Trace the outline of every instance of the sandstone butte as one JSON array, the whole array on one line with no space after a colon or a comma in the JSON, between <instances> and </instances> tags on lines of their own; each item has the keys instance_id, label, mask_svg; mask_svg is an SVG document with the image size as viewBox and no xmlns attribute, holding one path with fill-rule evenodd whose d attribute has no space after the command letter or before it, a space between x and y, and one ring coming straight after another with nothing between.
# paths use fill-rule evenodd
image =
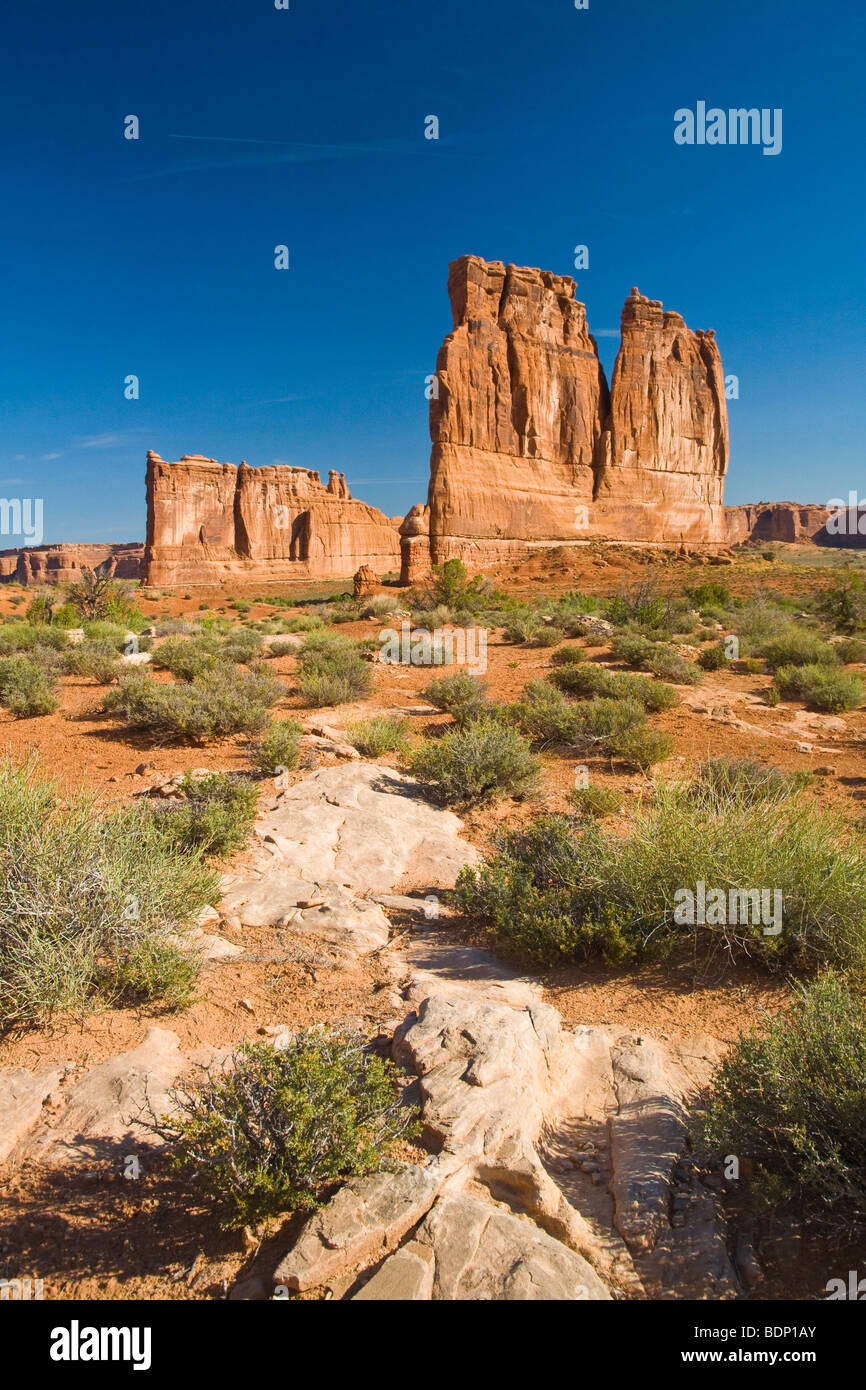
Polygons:
<instances>
[{"instance_id":1,"label":"sandstone butte","mask_svg":"<svg viewBox=\"0 0 866 1390\"><path fill-rule=\"evenodd\" d=\"M681 317L633 290L622 309L620 347L609 388L572 278L466 255L451 264L448 285L454 325L438 354L436 373L437 390L430 403L431 473L427 507L413 507L403 523L403 580L409 582L427 566L457 556L480 568L517 557L530 548L603 540L663 545L722 545L728 542L722 496L729 444L722 364L713 332L690 332Z\"/></svg>"},{"instance_id":2,"label":"sandstone butte","mask_svg":"<svg viewBox=\"0 0 866 1390\"><path fill-rule=\"evenodd\" d=\"M388 518L379 510L351 497L343 475L332 470L326 487L315 470L279 465L257 468L225 464L200 456L185 456L177 463L166 462L151 450L147 460L147 532L143 578L150 585L209 583L228 577L257 580L342 578L367 565L378 573L398 570L400 561L399 518Z\"/></svg>"}]
</instances>

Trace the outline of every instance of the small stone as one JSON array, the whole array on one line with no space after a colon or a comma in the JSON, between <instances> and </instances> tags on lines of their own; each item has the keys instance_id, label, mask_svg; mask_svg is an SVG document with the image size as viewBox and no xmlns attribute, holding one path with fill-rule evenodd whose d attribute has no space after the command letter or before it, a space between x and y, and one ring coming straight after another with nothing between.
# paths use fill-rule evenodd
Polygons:
<instances>
[{"instance_id":1,"label":"small stone","mask_svg":"<svg viewBox=\"0 0 866 1390\"><path fill-rule=\"evenodd\" d=\"M243 1009L251 1015L255 1013L254 1007L250 1000L246 999L242 999L238 1001L239 1007Z\"/></svg>"}]
</instances>

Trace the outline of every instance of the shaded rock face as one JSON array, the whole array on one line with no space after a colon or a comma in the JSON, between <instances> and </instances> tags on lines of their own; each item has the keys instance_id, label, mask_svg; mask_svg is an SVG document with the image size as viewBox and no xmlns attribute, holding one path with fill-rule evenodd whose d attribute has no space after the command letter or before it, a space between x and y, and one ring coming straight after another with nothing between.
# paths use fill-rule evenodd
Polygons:
<instances>
[{"instance_id":1,"label":"shaded rock face","mask_svg":"<svg viewBox=\"0 0 866 1390\"><path fill-rule=\"evenodd\" d=\"M147 464L147 540L144 564L144 582L157 585L171 583L197 584L234 576L257 579L350 577L363 564L379 572L396 569L400 557L398 528L379 510L350 497L344 476L332 470L326 487L314 471L286 466L250 468L244 462L238 467L199 456L187 456L172 464L150 451Z\"/></svg>"},{"instance_id":2,"label":"shaded rock face","mask_svg":"<svg viewBox=\"0 0 866 1390\"><path fill-rule=\"evenodd\" d=\"M622 342L609 392L583 306L573 298L577 283L568 276L464 256L450 266L449 288L454 324L437 358L437 391L430 404L431 472L428 500L428 544L423 538L421 509L413 507L402 528L403 582L418 576L426 559L435 564L456 556L480 565L518 558L531 548L604 539L666 544L726 542L722 486L728 460L728 431L721 362L712 332L692 334L680 316L633 291L622 310Z\"/></svg>"},{"instance_id":3,"label":"shaded rock face","mask_svg":"<svg viewBox=\"0 0 866 1390\"><path fill-rule=\"evenodd\" d=\"M785 502L757 503L725 508L729 540L732 545L753 542L781 542L859 548L866 546L866 512L863 508L849 507L837 512L823 505Z\"/></svg>"},{"instance_id":4,"label":"shaded rock face","mask_svg":"<svg viewBox=\"0 0 866 1390\"><path fill-rule=\"evenodd\" d=\"M143 544L133 542L110 545L86 544L59 544L0 551L0 582L15 582L25 585L42 585L61 584L78 580L82 567L94 568L107 563L117 579L138 579L141 573L144 550Z\"/></svg>"}]
</instances>

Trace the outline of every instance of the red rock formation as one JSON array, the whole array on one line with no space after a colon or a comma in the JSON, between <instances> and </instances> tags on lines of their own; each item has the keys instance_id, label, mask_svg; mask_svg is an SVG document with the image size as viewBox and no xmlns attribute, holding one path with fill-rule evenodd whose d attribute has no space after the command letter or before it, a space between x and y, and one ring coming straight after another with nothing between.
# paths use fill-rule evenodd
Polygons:
<instances>
[{"instance_id":1,"label":"red rock formation","mask_svg":"<svg viewBox=\"0 0 866 1390\"><path fill-rule=\"evenodd\" d=\"M729 454L728 426L721 361L713 331L691 333L678 313L664 312L660 301L649 300L633 289L622 310L621 342L612 377L610 412L599 453L591 531L596 536L619 540L724 544L726 537L722 495Z\"/></svg>"},{"instance_id":2,"label":"red rock formation","mask_svg":"<svg viewBox=\"0 0 866 1390\"><path fill-rule=\"evenodd\" d=\"M136 579L140 578L144 549L143 544L134 542L110 545L65 543L0 551L0 581L20 583L26 585L56 585L78 580L83 566L93 569L107 562L115 579Z\"/></svg>"},{"instance_id":3,"label":"red rock formation","mask_svg":"<svg viewBox=\"0 0 866 1390\"><path fill-rule=\"evenodd\" d=\"M728 431L721 364L713 333L690 333L681 317L633 292L622 311L622 340L610 394L572 278L467 256L450 265L449 286L454 325L436 360L438 392L429 405L432 447L429 495L429 559L436 564L456 555L478 566L516 558L533 548L606 539L662 544L723 544L726 539L721 495L728 458ZM426 560L418 509L413 507L403 527L403 580L417 576Z\"/></svg>"},{"instance_id":4,"label":"red rock formation","mask_svg":"<svg viewBox=\"0 0 866 1390\"><path fill-rule=\"evenodd\" d=\"M331 470L326 488L315 471L285 466L254 468L225 464L200 456L186 456L177 463L168 463L150 451L147 466L148 521L144 579L152 585L205 583L234 576L252 580L313 579L350 576L364 563L383 573L396 568L399 558L399 537L396 527L378 510L350 497L344 476Z\"/></svg>"},{"instance_id":5,"label":"red rock formation","mask_svg":"<svg viewBox=\"0 0 866 1390\"><path fill-rule=\"evenodd\" d=\"M836 515L832 509L818 504L799 504L791 502L763 503L725 507L728 535L730 544L741 544L749 542L783 542L829 546L857 547L866 544L866 534L859 534L858 525L866 532L866 516L851 509L839 524L840 535L826 530L828 520Z\"/></svg>"},{"instance_id":6,"label":"red rock formation","mask_svg":"<svg viewBox=\"0 0 866 1390\"><path fill-rule=\"evenodd\" d=\"M574 540L576 505L593 501L593 462L607 409L607 390L595 343L586 329L584 306L574 300L575 282L568 277L466 256L451 264L448 285L454 324L438 355L436 374L439 395L430 400L430 427L433 444L429 493L431 554L434 564L467 553L478 563L506 557L516 541Z\"/></svg>"}]
</instances>

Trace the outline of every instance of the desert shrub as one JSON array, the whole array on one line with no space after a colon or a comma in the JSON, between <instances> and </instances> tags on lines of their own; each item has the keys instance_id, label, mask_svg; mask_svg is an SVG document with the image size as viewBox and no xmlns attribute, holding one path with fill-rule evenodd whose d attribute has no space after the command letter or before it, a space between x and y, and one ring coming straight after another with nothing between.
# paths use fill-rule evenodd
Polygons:
<instances>
[{"instance_id":1,"label":"desert shrub","mask_svg":"<svg viewBox=\"0 0 866 1390\"><path fill-rule=\"evenodd\" d=\"M649 630L672 632L677 619L685 614L687 609L684 603L660 592L655 581L649 578L639 581L605 602L603 609L608 620L618 627L631 623L638 624Z\"/></svg>"},{"instance_id":2,"label":"desert shrub","mask_svg":"<svg viewBox=\"0 0 866 1390\"><path fill-rule=\"evenodd\" d=\"M58 606L54 611L52 615L52 626L64 630L64 631L78 626L78 615L73 604L65 603Z\"/></svg>"},{"instance_id":3,"label":"desert shrub","mask_svg":"<svg viewBox=\"0 0 866 1390\"><path fill-rule=\"evenodd\" d=\"M645 724L645 710L634 700L615 698L599 698L578 707L581 719L580 732L580 742L587 747L597 745L606 752L613 754L624 737L630 731Z\"/></svg>"},{"instance_id":4,"label":"desert shrub","mask_svg":"<svg viewBox=\"0 0 866 1390\"><path fill-rule=\"evenodd\" d=\"M299 742L303 731L301 725L290 719L273 722L261 738L253 745L250 756L254 766L264 773L275 774L293 769L297 766L299 755Z\"/></svg>"},{"instance_id":5,"label":"desert shrub","mask_svg":"<svg viewBox=\"0 0 866 1390\"><path fill-rule=\"evenodd\" d=\"M568 699L547 680L536 680L529 683L524 689L519 700L507 708L506 717L535 742L559 742L578 746L582 740L583 721L580 706Z\"/></svg>"},{"instance_id":6,"label":"desert shrub","mask_svg":"<svg viewBox=\"0 0 866 1390\"><path fill-rule=\"evenodd\" d=\"M696 788L700 795L721 801L733 795L744 804L761 802L765 800L793 794L812 781L812 774L807 771L789 773L775 766L763 764L752 759L718 756L703 761L696 770Z\"/></svg>"},{"instance_id":7,"label":"desert shrub","mask_svg":"<svg viewBox=\"0 0 866 1390\"><path fill-rule=\"evenodd\" d=\"M456 623L456 614L446 605L439 605L434 608L413 610L411 614L411 623L413 628L420 629L430 632Z\"/></svg>"},{"instance_id":8,"label":"desert shrub","mask_svg":"<svg viewBox=\"0 0 866 1390\"><path fill-rule=\"evenodd\" d=\"M699 585L686 588L685 593L696 609L702 611L707 608L713 608L724 609L731 603L731 595L729 587L721 581L708 581Z\"/></svg>"},{"instance_id":9,"label":"desert shrub","mask_svg":"<svg viewBox=\"0 0 866 1390\"><path fill-rule=\"evenodd\" d=\"M553 653L551 657L551 662L554 667L569 666L576 666L583 663L585 654L583 648L576 646L563 646Z\"/></svg>"},{"instance_id":10,"label":"desert shrub","mask_svg":"<svg viewBox=\"0 0 866 1390\"><path fill-rule=\"evenodd\" d=\"M742 644L749 641L760 644L780 635L791 626L792 606L783 596L760 588L748 600L732 602L728 613L718 615L720 620L739 636Z\"/></svg>"},{"instance_id":11,"label":"desert shrub","mask_svg":"<svg viewBox=\"0 0 866 1390\"><path fill-rule=\"evenodd\" d=\"M262 733L269 723L268 707L286 691L278 682L268 683L259 672L230 673L209 671L187 683L172 685L159 683L150 676L137 672L125 676L103 699L103 709L119 717L128 727L149 732L155 740L197 743L241 733L253 735Z\"/></svg>"},{"instance_id":12,"label":"desert shrub","mask_svg":"<svg viewBox=\"0 0 866 1390\"><path fill-rule=\"evenodd\" d=\"M782 1014L769 1020L761 1030L742 1035L714 1074L707 1109L699 1121L700 1144L712 1164L733 1152L754 1166L750 1184L756 1195L776 1211L781 1202L791 1203L817 1222L846 1231L866 1224L866 1054L866 1026L862 1002L838 974L828 972L809 984L798 988L791 1006Z\"/></svg>"},{"instance_id":13,"label":"desert shrub","mask_svg":"<svg viewBox=\"0 0 866 1390\"><path fill-rule=\"evenodd\" d=\"M485 684L465 671L432 679L421 693L435 707L452 715L457 723L462 725L489 712L490 708Z\"/></svg>"},{"instance_id":14,"label":"desert shrub","mask_svg":"<svg viewBox=\"0 0 866 1390\"><path fill-rule=\"evenodd\" d=\"M207 1194L228 1208L228 1221L240 1225L280 1211L316 1209L336 1181L387 1167L395 1142L415 1130L415 1113L400 1102L395 1065L373 1054L361 1034L317 1029L299 1032L279 1049L268 1042L244 1043L234 1055L230 1067L172 1093L181 1115L164 1122L166 1136L175 1139L171 1161L178 1170L193 1173Z\"/></svg>"},{"instance_id":15,"label":"desert shrub","mask_svg":"<svg viewBox=\"0 0 866 1390\"><path fill-rule=\"evenodd\" d=\"M746 658L741 661L741 666L743 671L748 674L759 674L763 672L765 664L762 659L754 658Z\"/></svg>"},{"instance_id":16,"label":"desert shrub","mask_svg":"<svg viewBox=\"0 0 866 1390\"><path fill-rule=\"evenodd\" d=\"M452 610L470 615L477 611L490 596L489 587L480 575L470 579L462 561L455 558L433 567L430 576L416 593L416 604L421 609L428 609L443 605Z\"/></svg>"},{"instance_id":17,"label":"desert shrub","mask_svg":"<svg viewBox=\"0 0 866 1390\"><path fill-rule=\"evenodd\" d=\"M124 625L108 620L95 620L83 622L84 639L91 642L106 643L113 645L118 652L122 652L125 646L129 629Z\"/></svg>"},{"instance_id":18,"label":"desert shrub","mask_svg":"<svg viewBox=\"0 0 866 1390\"><path fill-rule=\"evenodd\" d=\"M675 706L680 699L671 686L647 677L611 671L604 667L593 663L585 663L575 667L568 667L552 672L551 679L558 688L571 695L587 697L593 696L621 700L635 700L649 712L658 712Z\"/></svg>"},{"instance_id":19,"label":"desert shrub","mask_svg":"<svg viewBox=\"0 0 866 1390\"><path fill-rule=\"evenodd\" d=\"M398 597L394 597L386 594L377 594L364 601L361 611L361 618L372 618L389 616L399 611L401 607L401 601Z\"/></svg>"},{"instance_id":20,"label":"desert shrub","mask_svg":"<svg viewBox=\"0 0 866 1390\"><path fill-rule=\"evenodd\" d=\"M427 741L409 757L409 770L420 782L428 784L443 801L478 802L505 795L522 795L533 791L540 774L540 762L532 753L528 741L519 733L493 717L482 717L464 727L450 729L440 738Z\"/></svg>"},{"instance_id":21,"label":"desert shrub","mask_svg":"<svg viewBox=\"0 0 866 1390\"><path fill-rule=\"evenodd\" d=\"M363 659L356 644L337 634L325 631L309 634L299 655L299 693L306 704L312 708L345 703L368 695L372 686L372 676L369 666Z\"/></svg>"},{"instance_id":22,"label":"desert shrub","mask_svg":"<svg viewBox=\"0 0 866 1390\"><path fill-rule=\"evenodd\" d=\"M622 795L612 788L593 784L586 787L569 789L568 799L578 813L598 819L615 813L620 809L622 802Z\"/></svg>"},{"instance_id":23,"label":"desert shrub","mask_svg":"<svg viewBox=\"0 0 866 1390\"><path fill-rule=\"evenodd\" d=\"M155 624L155 632L158 637L177 636L181 635L188 636L195 632L195 624L186 619L165 616L158 619Z\"/></svg>"},{"instance_id":24,"label":"desert shrub","mask_svg":"<svg viewBox=\"0 0 866 1390\"><path fill-rule=\"evenodd\" d=\"M248 664L262 655L264 645L262 636L257 632L247 629L235 629L230 635L225 638L220 649L220 658L239 664Z\"/></svg>"},{"instance_id":25,"label":"desert shrub","mask_svg":"<svg viewBox=\"0 0 866 1390\"><path fill-rule=\"evenodd\" d=\"M298 649L294 643L283 640L276 640L270 644L265 650L265 656L269 658L276 659L295 654Z\"/></svg>"},{"instance_id":26,"label":"desert shrub","mask_svg":"<svg viewBox=\"0 0 866 1390\"><path fill-rule=\"evenodd\" d=\"M64 668L68 673L94 680L98 684L103 685L110 684L124 669L119 663L117 650L109 643L101 642L83 642L70 648L63 656Z\"/></svg>"},{"instance_id":27,"label":"desert shrub","mask_svg":"<svg viewBox=\"0 0 866 1390\"><path fill-rule=\"evenodd\" d=\"M837 580L832 581L819 597L816 604L818 611L840 631L854 632L866 627L866 583L862 577L855 573L846 573Z\"/></svg>"},{"instance_id":28,"label":"desert shrub","mask_svg":"<svg viewBox=\"0 0 866 1390\"><path fill-rule=\"evenodd\" d=\"M696 664L683 658L671 648L659 644L648 663L648 669L656 676L675 683L692 685L699 684L703 678L701 670Z\"/></svg>"},{"instance_id":29,"label":"desert shrub","mask_svg":"<svg viewBox=\"0 0 866 1390\"><path fill-rule=\"evenodd\" d=\"M565 633L560 629L551 625L543 625L535 630L531 639L534 646L545 648L557 646L564 639Z\"/></svg>"},{"instance_id":30,"label":"desert shrub","mask_svg":"<svg viewBox=\"0 0 866 1390\"><path fill-rule=\"evenodd\" d=\"M203 778L184 777L178 787L184 798L181 803L163 807L154 812L158 829L166 842L179 852L221 857L243 847L249 836L256 813L257 791L255 784L249 780L224 773L215 773Z\"/></svg>"},{"instance_id":31,"label":"desert shrub","mask_svg":"<svg viewBox=\"0 0 866 1390\"><path fill-rule=\"evenodd\" d=\"M781 666L776 672L776 685L780 694L786 698L801 700L811 709L821 712L836 713L861 707L866 691L862 677L856 673L830 667L826 665Z\"/></svg>"},{"instance_id":32,"label":"desert shrub","mask_svg":"<svg viewBox=\"0 0 866 1390\"><path fill-rule=\"evenodd\" d=\"M767 705L771 707L775 707L779 705L781 701L781 696L777 686L770 686L764 693L764 699Z\"/></svg>"},{"instance_id":33,"label":"desert shrub","mask_svg":"<svg viewBox=\"0 0 866 1390\"><path fill-rule=\"evenodd\" d=\"M619 633L614 636L611 646L614 657L628 665L640 667L650 660L656 648L656 643L645 637L637 634Z\"/></svg>"},{"instance_id":34,"label":"desert shrub","mask_svg":"<svg viewBox=\"0 0 866 1390\"><path fill-rule=\"evenodd\" d=\"M68 1011L80 1012L92 1004L158 999L167 1006L187 1002L196 976L195 958L181 949L177 937L217 892L216 878L197 858L176 851L163 839L149 811L141 804L105 812L88 794L61 795L57 787L31 767L17 768L7 761L0 774L0 1027L31 1026Z\"/></svg>"},{"instance_id":35,"label":"desert shrub","mask_svg":"<svg viewBox=\"0 0 866 1390\"><path fill-rule=\"evenodd\" d=\"M361 602L348 595L344 595L333 600L329 606L330 612L329 622L336 624L358 621L361 614Z\"/></svg>"},{"instance_id":36,"label":"desert shrub","mask_svg":"<svg viewBox=\"0 0 866 1390\"><path fill-rule=\"evenodd\" d=\"M729 664L729 659L724 642L720 642L700 652L698 663L703 671L716 671L722 669Z\"/></svg>"},{"instance_id":37,"label":"desert shrub","mask_svg":"<svg viewBox=\"0 0 866 1390\"><path fill-rule=\"evenodd\" d=\"M366 757L375 757L390 753L404 754L409 745L410 737L411 720L404 717L381 715L364 720L350 721L347 725L346 732L348 741Z\"/></svg>"},{"instance_id":38,"label":"desert shrub","mask_svg":"<svg viewBox=\"0 0 866 1390\"><path fill-rule=\"evenodd\" d=\"M219 643L215 637L205 633L189 638L179 636L166 638L153 651L153 665L160 669L166 669L183 681L190 681L203 674L217 669L219 662Z\"/></svg>"},{"instance_id":39,"label":"desert shrub","mask_svg":"<svg viewBox=\"0 0 866 1390\"><path fill-rule=\"evenodd\" d=\"M17 718L30 718L52 713L59 705L52 676L32 660L22 654L0 658L0 704Z\"/></svg>"},{"instance_id":40,"label":"desert shrub","mask_svg":"<svg viewBox=\"0 0 866 1390\"><path fill-rule=\"evenodd\" d=\"M665 732L654 730L645 725L636 725L608 739L607 746L611 754L646 774L658 763L662 762L672 755L675 746L673 737Z\"/></svg>"},{"instance_id":41,"label":"desert shrub","mask_svg":"<svg viewBox=\"0 0 866 1390\"><path fill-rule=\"evenodd\" d=\"M68 639L66 631L50 625L35 625L22 622L13 622L9 618L0 629L0 657L21 652L30 652L39 647L47 647L57 650L65 650L68 645Z\"/></svg>"},{"instance_id":42,"label":"desert shrub","mask_svg":"<svg viewBox=\"0 0 866 1390\"><path fill-rule=\"evenodd\" d=\"M866 641L860 638L849 638L837 644L835 648L841 661L845 664L866 662Z\"/></svg>"},{"instance_id":43,"label":"desert shrub","mask_svg":"<svg viewBox=\"0 0 866 1390\"><path fill-rule=\"evenodd\" d=\"M463 870L458 881L458 898L466 913L545 961L599 954L612 962L664 957L678 941L688 940L698 954L757 959L769 965L866 965L866 865L842 816L820 811L797 796L766 797L758 803L736 792L698 796L693 788L661 785L649 805L639 804L632 817L629 836L604 835L590 822L577 829L562 817L542 817L524 830L507 832L481 870ZM736 912L705 912L706 922L689 921L683 889L695 894L699 883L721 892ZM759 890L782 895L782 932L767 935L753 896Z\"/></svg>"},{"instance_id":44,"label":"desert shrub","mask_svg":"<svg viewBox=\"0 0 866 1390\"><path fill-rule=\"evenodd\" d=\"M792 626L783 632L762 644L759 654L763 657L772 671L784 666L801 666L821 664L834 665L838 660L836 648L822 639L819 633L804 627Z\"/></svg>"},{"instance_id":45,"label":"desert shrub","mask_svg":"<svg viewBox=\"0 0 866 1390\"><path fill-rule=\"evenodd\" d=\"M41 593L34 596L26 610L26 621L34 625L51 623L53 615L53 606L50 598L46 595Z\"/></svg>"}]
</instances>

